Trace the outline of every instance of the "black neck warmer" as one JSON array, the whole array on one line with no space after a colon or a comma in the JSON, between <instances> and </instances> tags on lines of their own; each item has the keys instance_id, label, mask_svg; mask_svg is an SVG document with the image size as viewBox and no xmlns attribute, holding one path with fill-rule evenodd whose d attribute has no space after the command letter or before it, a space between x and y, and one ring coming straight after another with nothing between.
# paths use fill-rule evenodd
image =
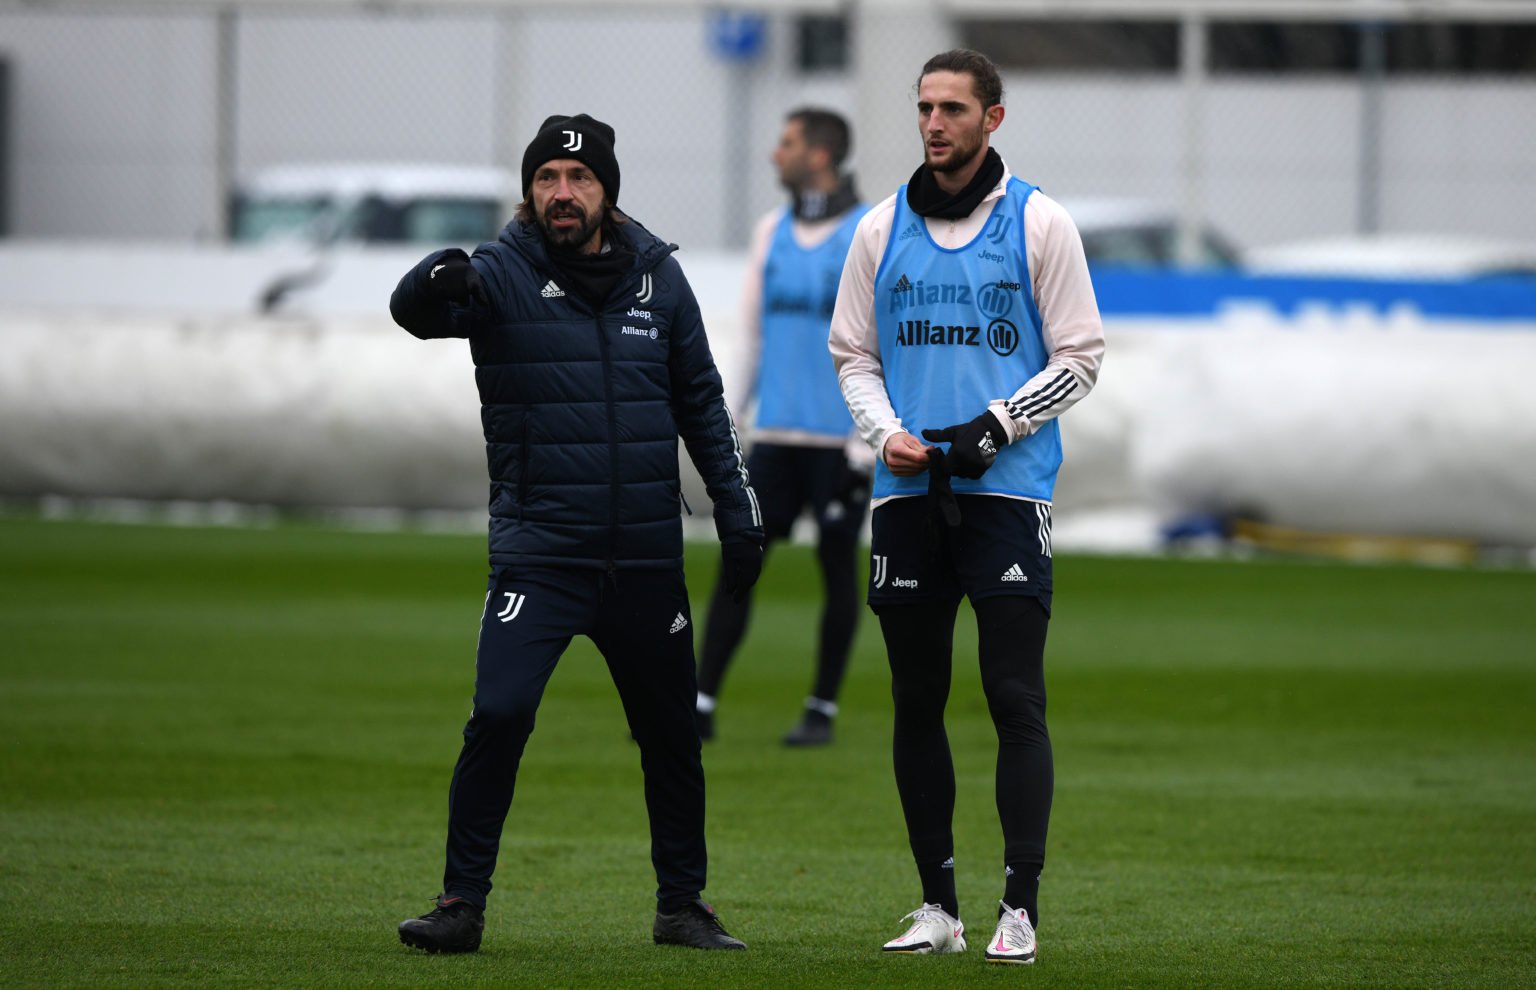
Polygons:
<instances>
[{"instance_id":1,"label":"black neck warmer","mask_svg":"<svg viewBox=\"0 0 1536 990\"><path fill-rule=\"evenodd\" d=\"M792 196L792 207L793 215L796 219L808 221L817 221L841 215L857 203L858 195L851 175L843 175L840 180L839 187L830 194L817 191L793 191Z\"/></svg>"},{"instance_id":2,"label":"black neck warmer","mask_svg":"<svg viewBox=\"0 0 1536 990\"><path fill-rule=\"evenodd\" d=\"M586 254L546 242L549 258L577 295L596 309L606 302L615 286L633 268L635 253L624 237L610 224L605 223L603 229L603 244L610 249L594 254Z\"/></svg>"},{"instance_id":3,"label":"black neck warmer","mask_svg":"<svg viewBox=\"0 0 1536 990\"><path fill-rule=\"evenodd\" d=\"M1003 176L1005 169L1002 161L996 150L989 147L975 176L960 192L952 195L945 192L938 186L933 173L925 164L918 167L909 181L906 194L908 206L920 216L944 219L957 219L969 216Z\"/></svg>"}]
</instances>

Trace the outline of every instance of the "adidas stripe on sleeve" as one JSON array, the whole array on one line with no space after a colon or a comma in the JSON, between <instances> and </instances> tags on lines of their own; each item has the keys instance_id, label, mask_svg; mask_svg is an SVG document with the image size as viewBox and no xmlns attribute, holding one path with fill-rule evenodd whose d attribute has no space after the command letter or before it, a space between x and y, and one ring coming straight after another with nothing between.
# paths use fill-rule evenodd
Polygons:
<instances>
[{"instance_id":1,"label":"adidas stripe on sleeve","mask_svg":"<svg viewBox=\"0 0 1536 990\"><path fill-rule=\"evenodd\" d=\"M1031 434L1081 400L1095 384L1104 350L1103 329L1079 234L1066 210L1037 189L1024 208L1029 271L1049 359L1045 368L1025 382L1010 398L993 401L989 407L1010 427L1012 441Z\"/></svg>"}]
</instances>

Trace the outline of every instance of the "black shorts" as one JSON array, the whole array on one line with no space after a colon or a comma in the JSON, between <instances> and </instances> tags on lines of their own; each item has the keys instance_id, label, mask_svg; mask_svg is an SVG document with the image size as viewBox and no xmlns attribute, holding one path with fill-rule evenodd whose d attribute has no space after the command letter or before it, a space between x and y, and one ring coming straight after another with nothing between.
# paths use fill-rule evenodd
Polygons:
<instances>
[{"instance_id":1,"label":"black shorts","mask_svg":"<svg viewBox=\"0 0 1536 990\"><path fill-rule=\"evenodd\" d=\"M788 538L797 519L808 507L812 512L822 540L839 540L851 546L857 542L869 500L867 479L852 479L845 455L841 448L802 447L763 442L755 444L747 461L748 472L761 509L767 540L774 541Z\"/></svg>"},{"instance_id":2,"label":"black shorts","mask_svg":"<svg viewBox=\"0 0 1536 990\"><path fill-rule=\"evenodd\" d=\"M873 511L868 603L878 611L879 606L966 597L973 601L1007 595L1037 597L1048 613L1051 607L1052 577L1050 533L1051 505L995 495L957 495L962 524L952 529L933 519L928 496L900 497L884 503Z\"/></svg>"}]
</instances>

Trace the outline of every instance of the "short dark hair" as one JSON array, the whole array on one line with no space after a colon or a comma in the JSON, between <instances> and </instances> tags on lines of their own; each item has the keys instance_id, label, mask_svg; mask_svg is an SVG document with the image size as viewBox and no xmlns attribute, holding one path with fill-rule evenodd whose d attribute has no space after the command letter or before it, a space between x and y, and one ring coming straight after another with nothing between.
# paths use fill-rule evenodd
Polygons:
<instances>
[{"instance_id":1,"label":"short dark hair","mask_svg":"<svg viewBox=\"0 0 1536 990\"><path fill-rule=\"evenodd\" d=\"M832 110L816 107L800 107L787 114L786 121L799 121L806 142L809 146L826 150L829 154L833 170L839 169L851 149L851 129L845 118Z\"/></svg>"},{"instance_id":2,"label":"short dark hair","mask_svg":"<svg viewBox=\"0 0 1536 990\"><path fill-rule=\"evenodd\" d=\"M1003 85L995 64L985 54L969 49L953 49L934 56L923 66L918 82L919 89L922 78L933 72L945 71L971 75L974 95L978 98L984 111L1003 102Z\"/></svg>"}]
</instances>

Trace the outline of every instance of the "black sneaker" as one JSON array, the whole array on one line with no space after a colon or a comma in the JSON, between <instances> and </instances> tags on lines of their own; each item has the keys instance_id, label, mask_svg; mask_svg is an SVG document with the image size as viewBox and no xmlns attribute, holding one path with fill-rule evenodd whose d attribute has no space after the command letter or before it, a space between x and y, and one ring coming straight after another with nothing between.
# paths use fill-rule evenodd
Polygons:
<instances>
[{"instance_id":1,"label":"black sneaker","mask_svg":"<svg viewBox=\"0 0 1536 990\"><path fill-rule=\"evenodd\" d=\"M711 906L702 900L696 900L678 912L669 914L657 913L653 927L653 939L656 944L674 944L706 949L745 950L747 945L726 932Z\"/></svg>"},{"instance_id":2,"label":"black sneaker","mask_svg":"<svg viewBox=\"0 0 1536 990\"><path fill-rule=\"evenodd\" d=\"M701 741L711 741L714 737L714 724L713 713L695 709L695 721L698 733Z\"/></svg>"},{"instance_id":3,"label":"black sneaker","mask_svg":"<svg viewBox=\"0 0 1536 990\"><path fill-rule=\"evenodd\" d=\"M422 949L429 953L464 953L476 951L480 946L484 925L484 910L459 897L440 897L432 911L421 917L404 921L399 926L399 939L403 944Z\"/></svg>"},{"instance_id":4,"label":"black sneaker","mask_svg":"<svg viewBox=\"0 0 1536 990\"><path fill-rule=\"evenodd\" d=\"M827 745L832 742L832 718L822 712L806 709L801 721L796 727L783 737L783 743L788 746L799 747Z\"/></svg>"}]
</instances>

